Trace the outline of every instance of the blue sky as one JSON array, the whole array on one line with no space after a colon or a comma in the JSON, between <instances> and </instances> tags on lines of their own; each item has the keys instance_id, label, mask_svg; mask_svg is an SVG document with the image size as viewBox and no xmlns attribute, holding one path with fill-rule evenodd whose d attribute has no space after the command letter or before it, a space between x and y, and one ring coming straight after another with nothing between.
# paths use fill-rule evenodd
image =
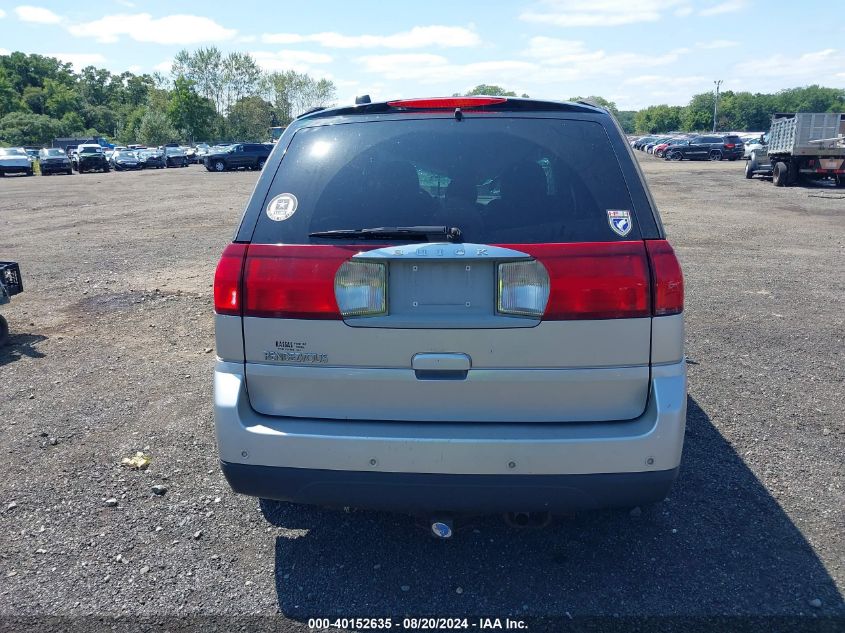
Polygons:
<instances>
[{"instance_id":1,"label":"blue sky","mask_svg":"<svg viewBox=\"0 0 845 633\"><path fill-rule=\"evenodd\" d=\"M712 90L714 78L724 80L723 89L769 91L815 83L845 88L845 23L837 19L818 21L818 15L837 16L836 2L760 0L432 0L421 2L334 1L304 2L237 0L179 1L105 0L98 2L36 1L32 4L0 1L0 54L15 50L53 55L73 63L77 70L90 63L117 72L167 72L177 50L214 44L223 50L250 51L267 70L294 70L332 79L338 87L338 102L350 102L356 94L370 93L374 99L452 94L482 83L494 83L533 97L560 99L597 94L615 101L622 110L660 103L685 104L693 93ZM772 42L789 42L789 46L775 47Z\"/></svg>"}]
</instances>

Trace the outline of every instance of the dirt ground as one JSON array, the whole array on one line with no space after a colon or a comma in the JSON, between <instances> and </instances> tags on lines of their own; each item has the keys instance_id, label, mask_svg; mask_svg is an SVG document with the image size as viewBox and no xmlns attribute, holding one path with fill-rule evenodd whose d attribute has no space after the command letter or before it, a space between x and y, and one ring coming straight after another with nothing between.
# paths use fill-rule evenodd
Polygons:
<instances>
[{"instance_id":1,"label":"dirt ground","mask_svg":"<svg viewBox=\"0 0 845 633\"><path fill-rule=\"evenodd\" d=\"M495 517L480 519L447 543L433 541L404 516L270 506L230 493L218 467L213 429L210 379L214 360L211 291L213 269L258 176L255 172L212 174L199 166L159 171L0 179L0 260L18 260L26 291L1 309L13 333L0 358L0 630L23 628L32 616L61 615L56 631L77 624L93 631L91 618L161 617L174 630L170 616L254 616L283 630L306 630L309 618L347 616L510 616L518 618L728 616L734 624L762 615L769 624L796 621L800 626L845 626L845 534L843 300L845 293L845 189L774 187L769 181L743 179L743 162L670 163L638 155L687 278L687 349L690 373L688 429L681 475L668 500L633 517L626 512L603 512L562 519L546 530L513 531ZM153 457L144 473L121 468L121 459L142 450ZM151 492L157 483L168 488L163 496Z\"/></svg>"}]
</instances>

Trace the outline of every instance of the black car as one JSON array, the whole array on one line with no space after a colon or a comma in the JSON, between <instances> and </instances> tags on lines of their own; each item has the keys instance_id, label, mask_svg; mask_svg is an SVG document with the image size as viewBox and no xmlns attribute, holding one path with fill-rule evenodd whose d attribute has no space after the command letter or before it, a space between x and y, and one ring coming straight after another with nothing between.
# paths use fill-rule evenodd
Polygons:
<instances>
[{"instance_id":1,"label":"black car","mask_svg":"<svg viewBox=\"0 0 845 633\"><path fill-rule=\"evenodd\" d=\"M38 156L40 171L42 176L59 173L72 174L72 167L71 162L64 150L60 148L46 148L40 150Z\"/></svg>"},{"instance_id":2,"label":"black car","mask_svg":"<svg viewBox=\"0 0 845 633\"><path fill-rule=\"evenodd\" d=\"M166 145L163 149L165 162L167 167L188 167L188 160L184 150L178 146Z\"/></svg>"},{"instance_id":3,"label":"black car","mask_svg":"<svg viewBox=\"0 0 845 633\"><path fill-rule=\"evenodd\" d=\"M81 174L88 171L96 171L109 172L110 168L108 160L103 151L97 147L91 146L81 146L73 156L72 160L73 168Z\"/></svg>"},{"instance_id":4,"label":"black car","mask_svg":"<svg viewBox=\"0 0 845 633\"><path fill-rule=\"evenodd\" d=\"M667 148L664 154L666 160L705 160L718 161L725 159L733 161L743 157L744 151L744 145L740 137L733 135L704 135L695 137Z\"/></svg>"},{"instance_id":5,"label":"black car","mask_svg":"<svg viewBox=\"0 0 845 633\"><path fill-rule=\"evenodd\" d=\"M203 162L207 170L221 172L234 169L262 169L273 147L259 143L244 143L230 146L223 151L209 154L204 157Z\"/></svg>"},{"instance_id":6,"label":"black car","mask_svg":"<svg viewBox=\"0 0 845 633\"><path fill-rule=\"evenodd\" d=\"M112 155L110 159L111 165L116 171L127 170L134 170L141 169L141 164L137 156L136 152L128 150L117 150Z\"/></svg>"},{"instance_id":7,"label":"black car","mask_svg":"<svg viewBox=\"0 0 845 633\"><path fill-rule=\"evenodd\" d=\"M139 153L139 162L142 169L162 169L166 167L164 153L157 150L141 150Z\"/></svg>"}]
</instances>

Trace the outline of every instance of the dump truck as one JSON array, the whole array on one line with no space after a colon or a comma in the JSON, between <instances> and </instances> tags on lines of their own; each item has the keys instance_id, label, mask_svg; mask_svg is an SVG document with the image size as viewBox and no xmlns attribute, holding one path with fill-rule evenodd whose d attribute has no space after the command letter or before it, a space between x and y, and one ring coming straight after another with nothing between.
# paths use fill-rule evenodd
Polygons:
<instances>
[{"instance_id":1,"label":"dump truck","mask_svg":"<svg viewBox=\"0 0 845 633\"><path fill-rule=\"evenodd\" d=\"M833 179L839 186L845 186L845 113L778 113L773 116L768 142L767 153L774 185L779 186L789 186L794 184L801 178L808 180Z\"/></svg>"}]
</instances>

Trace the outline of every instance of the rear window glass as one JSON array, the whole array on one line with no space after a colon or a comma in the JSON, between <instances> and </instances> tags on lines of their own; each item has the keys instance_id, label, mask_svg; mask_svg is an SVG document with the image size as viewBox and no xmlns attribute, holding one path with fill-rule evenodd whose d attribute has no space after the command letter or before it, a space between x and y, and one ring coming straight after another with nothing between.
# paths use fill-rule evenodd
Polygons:
<instances>
[{"instance_id":1,"label":"rear window glass","mask_svg":"<svg viewBox=\"0 0 845 633\"><path fill-rule=\"evenodd\" d=\"M599 123L556 119L485 118L466 116L462 122L451 118L364 122L304 128L293 137L275 177L253 235L253 243L326 243L325 238L309 237L310 232L334 230L421 225L459 227L464 241L489 244L627 240L639 238L639 229L633 216L632 203L617 159L604 128ZM614 215L618 233L611 228L608 210L629 212L631 230ZM286 211L271 218L266 210L279 195Z\"/></svg>"},{"instance_id":2,"label":"rear window glass","mask_svg":"<svg viewBox=\"0 0 845 633\"><path fill-rule=\"evenodd\" d=\"M737 136L727 136L723 138L726 143L732 143L736 144L741 143L743 142L741 138Z\"/></svg>"}]
</instances>

